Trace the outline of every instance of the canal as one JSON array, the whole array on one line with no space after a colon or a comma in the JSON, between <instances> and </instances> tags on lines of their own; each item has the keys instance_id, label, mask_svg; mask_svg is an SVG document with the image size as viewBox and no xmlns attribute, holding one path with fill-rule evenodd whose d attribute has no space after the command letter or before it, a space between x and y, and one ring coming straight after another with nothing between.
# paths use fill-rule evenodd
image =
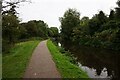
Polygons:
<instances>
[{"instance_id":1,"label":"canal","mask_svg":"<svg viewBox=\"0 0 120 80\"><path fill-rule=\"evenodd\" d=\"M106 49L96 48L84 46L77 46L73 45L72 46L68 46L64 47L67 48L77 59L77 60L79 67L81 67L86 73L87 71L88 76L91 78L108 78L110 80L114 80L116 78L118 79L120 76L120 52L118 51L108 50ZM60 46L61 46L60 42L59 45Z\"/></svg>"}]
</instances>

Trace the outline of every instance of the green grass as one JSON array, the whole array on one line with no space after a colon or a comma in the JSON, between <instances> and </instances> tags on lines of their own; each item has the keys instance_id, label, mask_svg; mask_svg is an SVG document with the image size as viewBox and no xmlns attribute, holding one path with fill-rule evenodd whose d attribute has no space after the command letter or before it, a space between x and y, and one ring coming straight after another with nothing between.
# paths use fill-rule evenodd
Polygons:
<instances>
[{"instance_id":1,"label":"green grass","mask_svg":"<svg viewBox=\"0 0 120 80\"><path fill-rule=\"evenodd\" d=\"M30 41L18 43L15 45L15 47L10 50L10 53L3 55L3 66L2 64L3 70L3 75L2 73L3 78L22 78L24 74L26 67L28 64L31 57L33 51L40 41L36 40L32 41Z\"/></svg>"},{"instance_id":2,"label":"green grass","mask_svg":"<svg viewBox=\"0 0 120 80\"><path fill-rule=\"evenodd\" d=\"M60 73L63 79L64 78L89 78L86 72L85 72L76 65L70 62L70 57L60 53L58 48L51 42L53 41L48 40L47 44L48 48L50 51L52 55L53 59L55 62L59 72L60 72Z\"/></svg>"}]
</instances>

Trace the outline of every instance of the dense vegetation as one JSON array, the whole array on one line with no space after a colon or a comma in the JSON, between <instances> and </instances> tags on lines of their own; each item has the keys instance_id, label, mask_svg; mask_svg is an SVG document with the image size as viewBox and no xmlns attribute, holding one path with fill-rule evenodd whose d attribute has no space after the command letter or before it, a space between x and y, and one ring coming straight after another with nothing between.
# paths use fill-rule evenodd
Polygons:
<instances>
[{"instance_id":1,"label":"dense vegetation","mask_svg":"<svg viewBox=\"0 0 120 80\"><path fill-rule=\"evenodd\" d=\"M62 36L58 39L61 39L62 42L68 44L72 42L73 43L81 45L86 45L95 47L99 47L117 50L120 50L120 0L118 0L117 3L118 7L117 7L113 10L111 10L109 16L106 15L103 11L99 11L99 13L94 15L90 20L88 16L87 18L86 16L81 19L80 18L80 13L75 9L69 9L65 12L63 17L60 18L61 26L61 32L62 33L58 34L58 30L57 27L53 27L49 28L47 24L44 21L40 20L31 20L25 23L21 23L21 22L18 16L17 16L18 14L16 10L17 7L20 2L7 2L3 5L2 10L2 45L3 43L2 50L4 52L8 52L10 48L14 46L14 44L18 42L27 40L35 38L40 39L38 38L46 39L50 37L57 40L58 38L58 36Z\"/></svg>"},{"instance_id":2,"label":"dense vegetation","mask_svg":"<svg viewBox=\"0 0 120 80\"><path fill-rule=\"evenodd\" d=\"M98 47L116 50L120 50L120 0L117 1L117 5L118 5L115 9L111 10L109 15L106 15L102 10L97 14L96 14L90 19L86 16L81 19L80 18L80 13L75 9L69 9L65 12L63 17L60 18L61 26L61 31L59 35L57 27L48 27L47 23L41 20L31 20L27 22L22 23L19 18L16 9L18 6L20 0L17 1L19 2L5 2L5 3L2 8L2 52L4 53L8 53L9 51L9 54L4 54L3 57L3 77L9 77L7 78L16 77L22 77L24 71L27 63L34 49L39 42L40 41L30 41L27 40L40 39L47 39L51 37L54 41L60 39L63 44L69 44L73 43L78 45L85 45L89 46ZM74 64L72 63L73 61L71 57L67 54L63 52L64 54L61 54L62 52L60 52L56 46L50 41L48 41L47 45L60 72L64 78L77 78L81 77L82 78L86 78L88 77L85 72L84 72L78 67ZM24 41L28 41L28 42L22 42Z\"/></svg>"},{"instance_id":3,"label":"dense vegetation","mask_svg":"<svg viewBox=\"0 0 120 80\"><path fill-rule=\"evenodd\" d=\"M83 79L84 80L84 78L88 78L87 73L85 72L77 66L71 62L73 62L73 60L71 56L68 56L71 54L67 54L67 52L63 54L64 53L60 52L60 49L53 44L52 41L48 40L47 44L48 48L50 51L52 55L53 59L54 60L59 71L63 79L64 78L81 78L81 80L82 80L83 77ZM85 79L87 80L88 80L90 79Z\"/></svg>"},{"instance_id":4,"label":"dense vegetation","mask_svg":"<svg viewBox=\"0 0 120 80\"><path fill-rule=\"evenodd\" d=\"M14 46L14 44L21 41L25 41L31 39L39 39L43 38L41 39L46 39L50 37L57 38L58 34L58 30L57 27L53 27L49 28L47 24L43 21L41 20L35 21L37 20L31 20L25 23L21 23L18 17L17 18L18 12L17 14L16 8L17 8L19 3L20 3L20 0L18 0L18 2L5 2L2 8L2 45L3 43L2 49L3 53L7 53L6 52L8 53L9 49Z\"/></svg>"},{"instance_id":5,"label":"dense vegetation","mask_svg":"<svg viewBox=\"0 0 120 80\"><path fill-rule=\"evenodd\" d=\"M109 49L120 50L120 0L118 0L117 3L118 7L117 7L113 10L111 10L109 16L107 16L102 10L98 12L100 13L94 15L90 20L88 16L87 18L86 16L81 19L80 18L80 13L75 9L69 9L65 12L63 17L60 18L61 26L61 35L62 43L67 44L72 43L82 45L84 45L96 47L108 48Z\"/></svg>"},{"instance_id":6,"label":"dense vegetation","mask_svg":"<svg viewBox=\"0 0 120 80\"><path fill-rule=\"evenodd\" d=\"M5 54L3 57L3 65L2 63L3 69L2 67L3 71L2 76L4 78L22 78L24 75L25 69L26 71L26 66L27 66L30 59L33 51L36 47L40 41L39 40L35 40L33 41L21 42L16 44L12 49L11 49L9 54Z\"/></svg>"}]
</instances>

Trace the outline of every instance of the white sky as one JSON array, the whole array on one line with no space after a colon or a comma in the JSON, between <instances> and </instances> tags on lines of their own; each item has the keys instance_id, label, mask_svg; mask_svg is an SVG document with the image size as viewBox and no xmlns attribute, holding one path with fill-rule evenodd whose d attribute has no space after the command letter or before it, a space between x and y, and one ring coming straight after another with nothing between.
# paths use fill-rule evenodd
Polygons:
<instances>
[{"instance_id":1,"label":"white sky","mask_svg":"<svg viewBox=\"0 0 120 80\"><path fill-rule=\"evenodd\" d=\"M19 17L22 18L22 22L26 22L30 20L42 20L48 24L50 28L51 27L58 27L60 26L59 17L62 17L65 11L69 8L75 8L81 13L81 17L86 16L90 17L91 18L94 14L98 13L98 11L102 10L107 14L109 14L110 10L110 9L114 9L117 5L116 4L117 0L32 0L32 3L24 3L24 5L22 4L18 10L18 11L20 14L19 13Z\"/></svg>"}]
</instances>

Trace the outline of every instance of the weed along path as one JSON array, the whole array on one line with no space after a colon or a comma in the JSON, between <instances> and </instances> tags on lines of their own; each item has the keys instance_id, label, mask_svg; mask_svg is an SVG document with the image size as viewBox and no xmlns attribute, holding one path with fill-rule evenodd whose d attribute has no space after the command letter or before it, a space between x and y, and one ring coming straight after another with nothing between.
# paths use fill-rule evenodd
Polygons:
<instances>
[{"instance_id":1,"label":"weed along path","mask_svg":"<svg viewBox=\"0 0 120 80\"><path fill-rule=\"evenodd\" d=\"M57 69L53 60L52 61L52 57L48 49L46 44L47 42L47 40L40 42L34 51L31 58L28 66L25 72L24 78L61 78L61 77L58 71L57 70Z\"/></svg>"}]
</instances>

